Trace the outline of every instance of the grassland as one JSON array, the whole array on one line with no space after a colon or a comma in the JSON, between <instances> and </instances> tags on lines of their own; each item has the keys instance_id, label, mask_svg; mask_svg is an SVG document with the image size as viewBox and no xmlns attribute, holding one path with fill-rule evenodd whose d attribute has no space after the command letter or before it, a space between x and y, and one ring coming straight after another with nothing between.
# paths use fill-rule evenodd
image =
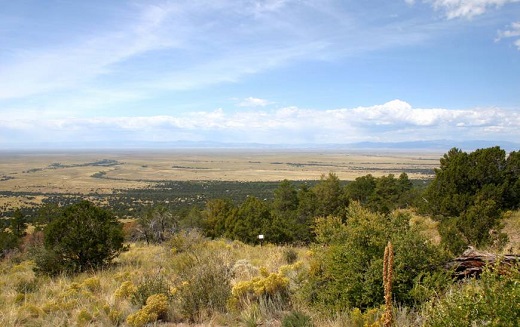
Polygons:
<instances>
[{"instance_id":1,"label":"grassland","mask_svg":"<svg viewBox=\"0 0 520 327\"><path fill-rule=\"evenodd\" d=\"M406 171L411 179L431 177L440 157L439 153L391 153L383 154L320 152L303 152L291 151L287 152L245 151L187 150L167 152L83 153L3 153L0 162L0 176L4 177L0 184L3 190L16 190L21 189L45 192L65 190L69 192L74 189L79 192L104 191L115 188L127 188L144 186L151 182L169 180L177 181L198 180L246 181L317 180L321 174L333 171L340 179L351 180L368 173L379 176L391 173L398 174ZM103 176L91 177L98 172L104 172Z\"/></svg>"},{"instance_id":2,"label":"grassland","mask_svg":"<svg viewBox=\"0 0 520 327\"><path fill-rule=\"evenodd\" d=\"M2 152L0 159L0 191L4 192L0 199L0 208L7 205L11 207L39 205L46 194L110 194L117 190L144 189L166 181L258 181L263 182L280 181L284 179L295 180L318 180L323 173L334 172L342 180L352 180L357 177L369 174L376 176L406 172L411 179L427 179L432 177L434 168L438 166L439 153L408 153L404 152L380 153L356 152L344 153L329 151L312 151L218 150L178 150L174 151L82 152L28 153ZM31 193L30 197L11 196L7 192Z\"/></svg>"}]
</instances>

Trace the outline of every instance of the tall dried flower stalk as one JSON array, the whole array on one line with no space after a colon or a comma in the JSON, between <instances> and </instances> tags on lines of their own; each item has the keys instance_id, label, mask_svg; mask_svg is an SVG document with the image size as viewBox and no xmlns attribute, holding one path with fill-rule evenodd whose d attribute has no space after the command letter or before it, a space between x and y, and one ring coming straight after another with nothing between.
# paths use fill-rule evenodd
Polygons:
<instances>
[{"instance_id":1,"label":"tall dried flower stalk","mask_svg":"<svg viewBox=\"0 0 520 327\"><path fill-rule=\"evenodd\" d=\"M384 291L385 307L385 311L383 317L383 323L384 327L388 327L392 326L393 322L392 303L392 287L393 263L394 259L393 248L390 240L385 248L383 268L383 279Z\"/></svg>"}]
</instances>

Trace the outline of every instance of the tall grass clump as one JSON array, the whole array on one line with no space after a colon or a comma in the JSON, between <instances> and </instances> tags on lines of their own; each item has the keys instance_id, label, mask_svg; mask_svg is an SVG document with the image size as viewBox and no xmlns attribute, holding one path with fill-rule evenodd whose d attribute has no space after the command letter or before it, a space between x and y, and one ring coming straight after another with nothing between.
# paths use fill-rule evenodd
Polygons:
<instances>
[{"instance_id":1,"label":"tall grass clump","mask_svg":"<svg viewBox=\"0 0 520 327\"><path fill-rule=\"evenodd\" d=\"M282 323L282 327L314 327L311 317L307 315L297 311L293 311L283 317Z\"/></svg>"},{"instance_id":2,"label":"tall grass clump","mask_svg":"<svg viewBox=\"0 0 520 327\"><path fill-rule=\"evenodd\" d=\"M226 312L226 305L231 293L231 262L226 256L228 249L224 247L216 250L209 244L213 243L196 232L191 232L177 235L172 238L170 245L175 254L171 262L173 272L177 278L174 286L176 314L181 318L193 322L201 322L216 314Z\"/></svg>"}]
</instances>

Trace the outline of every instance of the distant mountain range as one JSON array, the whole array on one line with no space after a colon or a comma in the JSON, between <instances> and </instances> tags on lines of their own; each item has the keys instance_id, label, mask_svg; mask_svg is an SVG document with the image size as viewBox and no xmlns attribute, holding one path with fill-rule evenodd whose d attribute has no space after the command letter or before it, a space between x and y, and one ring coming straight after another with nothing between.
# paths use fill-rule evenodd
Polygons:
<instances>
[{"instance_id":1,"label":"distant mountain range","mask_svg":"<svg viewBox=\"0 0 520 327\"><path fill-rule=\"evenodd\" d=\"M342 144L273 144L251 143L234 143L202 141L149 142L109 143L102 144L98 143L78 143L74 142L27 144L12 144L7 147L0 146L0 150L6 150L13 151L20 150L24 151L69 150L100 150L113 149L130 150L134 149L139 150L150 149L148 150L189 149L232 149L287 150L291 149L296 150L341 150L343 151L354 150L360 151L365 150L388 150L403 151L407 150L445 152L454 147L467 151L472 151L479 148L485 148L499 145L498 146L507 151L520 151L520 143L505 141L492 141L482 140L466 141L444 140L432 140L430 141L386 142L362 142Z\"/></svg>"}]
</instances>

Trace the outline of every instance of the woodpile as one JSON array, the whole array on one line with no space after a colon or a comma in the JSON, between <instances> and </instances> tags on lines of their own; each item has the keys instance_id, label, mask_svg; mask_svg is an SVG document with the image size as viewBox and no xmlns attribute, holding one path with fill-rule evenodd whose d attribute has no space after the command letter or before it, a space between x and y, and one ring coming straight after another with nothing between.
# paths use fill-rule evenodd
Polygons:
<instances>
[{"instance_id":1,"label":"woodpile","mask_svg":"<svg viewBox=\"0 0 520 327\"><path fill-rule=\"evenodd\" d=\"M500 255L476 250L472 247L469 247L462 255L448 262L445 266L446 269L453 271L453 276L458 279L463 279L469 277L477 277L482 273L483 269L487 266L493 269L499 269L499 272L504 273L514 266L519 267L520 265L520 255L516 254Z\"/></svg>"}]
</instances>

